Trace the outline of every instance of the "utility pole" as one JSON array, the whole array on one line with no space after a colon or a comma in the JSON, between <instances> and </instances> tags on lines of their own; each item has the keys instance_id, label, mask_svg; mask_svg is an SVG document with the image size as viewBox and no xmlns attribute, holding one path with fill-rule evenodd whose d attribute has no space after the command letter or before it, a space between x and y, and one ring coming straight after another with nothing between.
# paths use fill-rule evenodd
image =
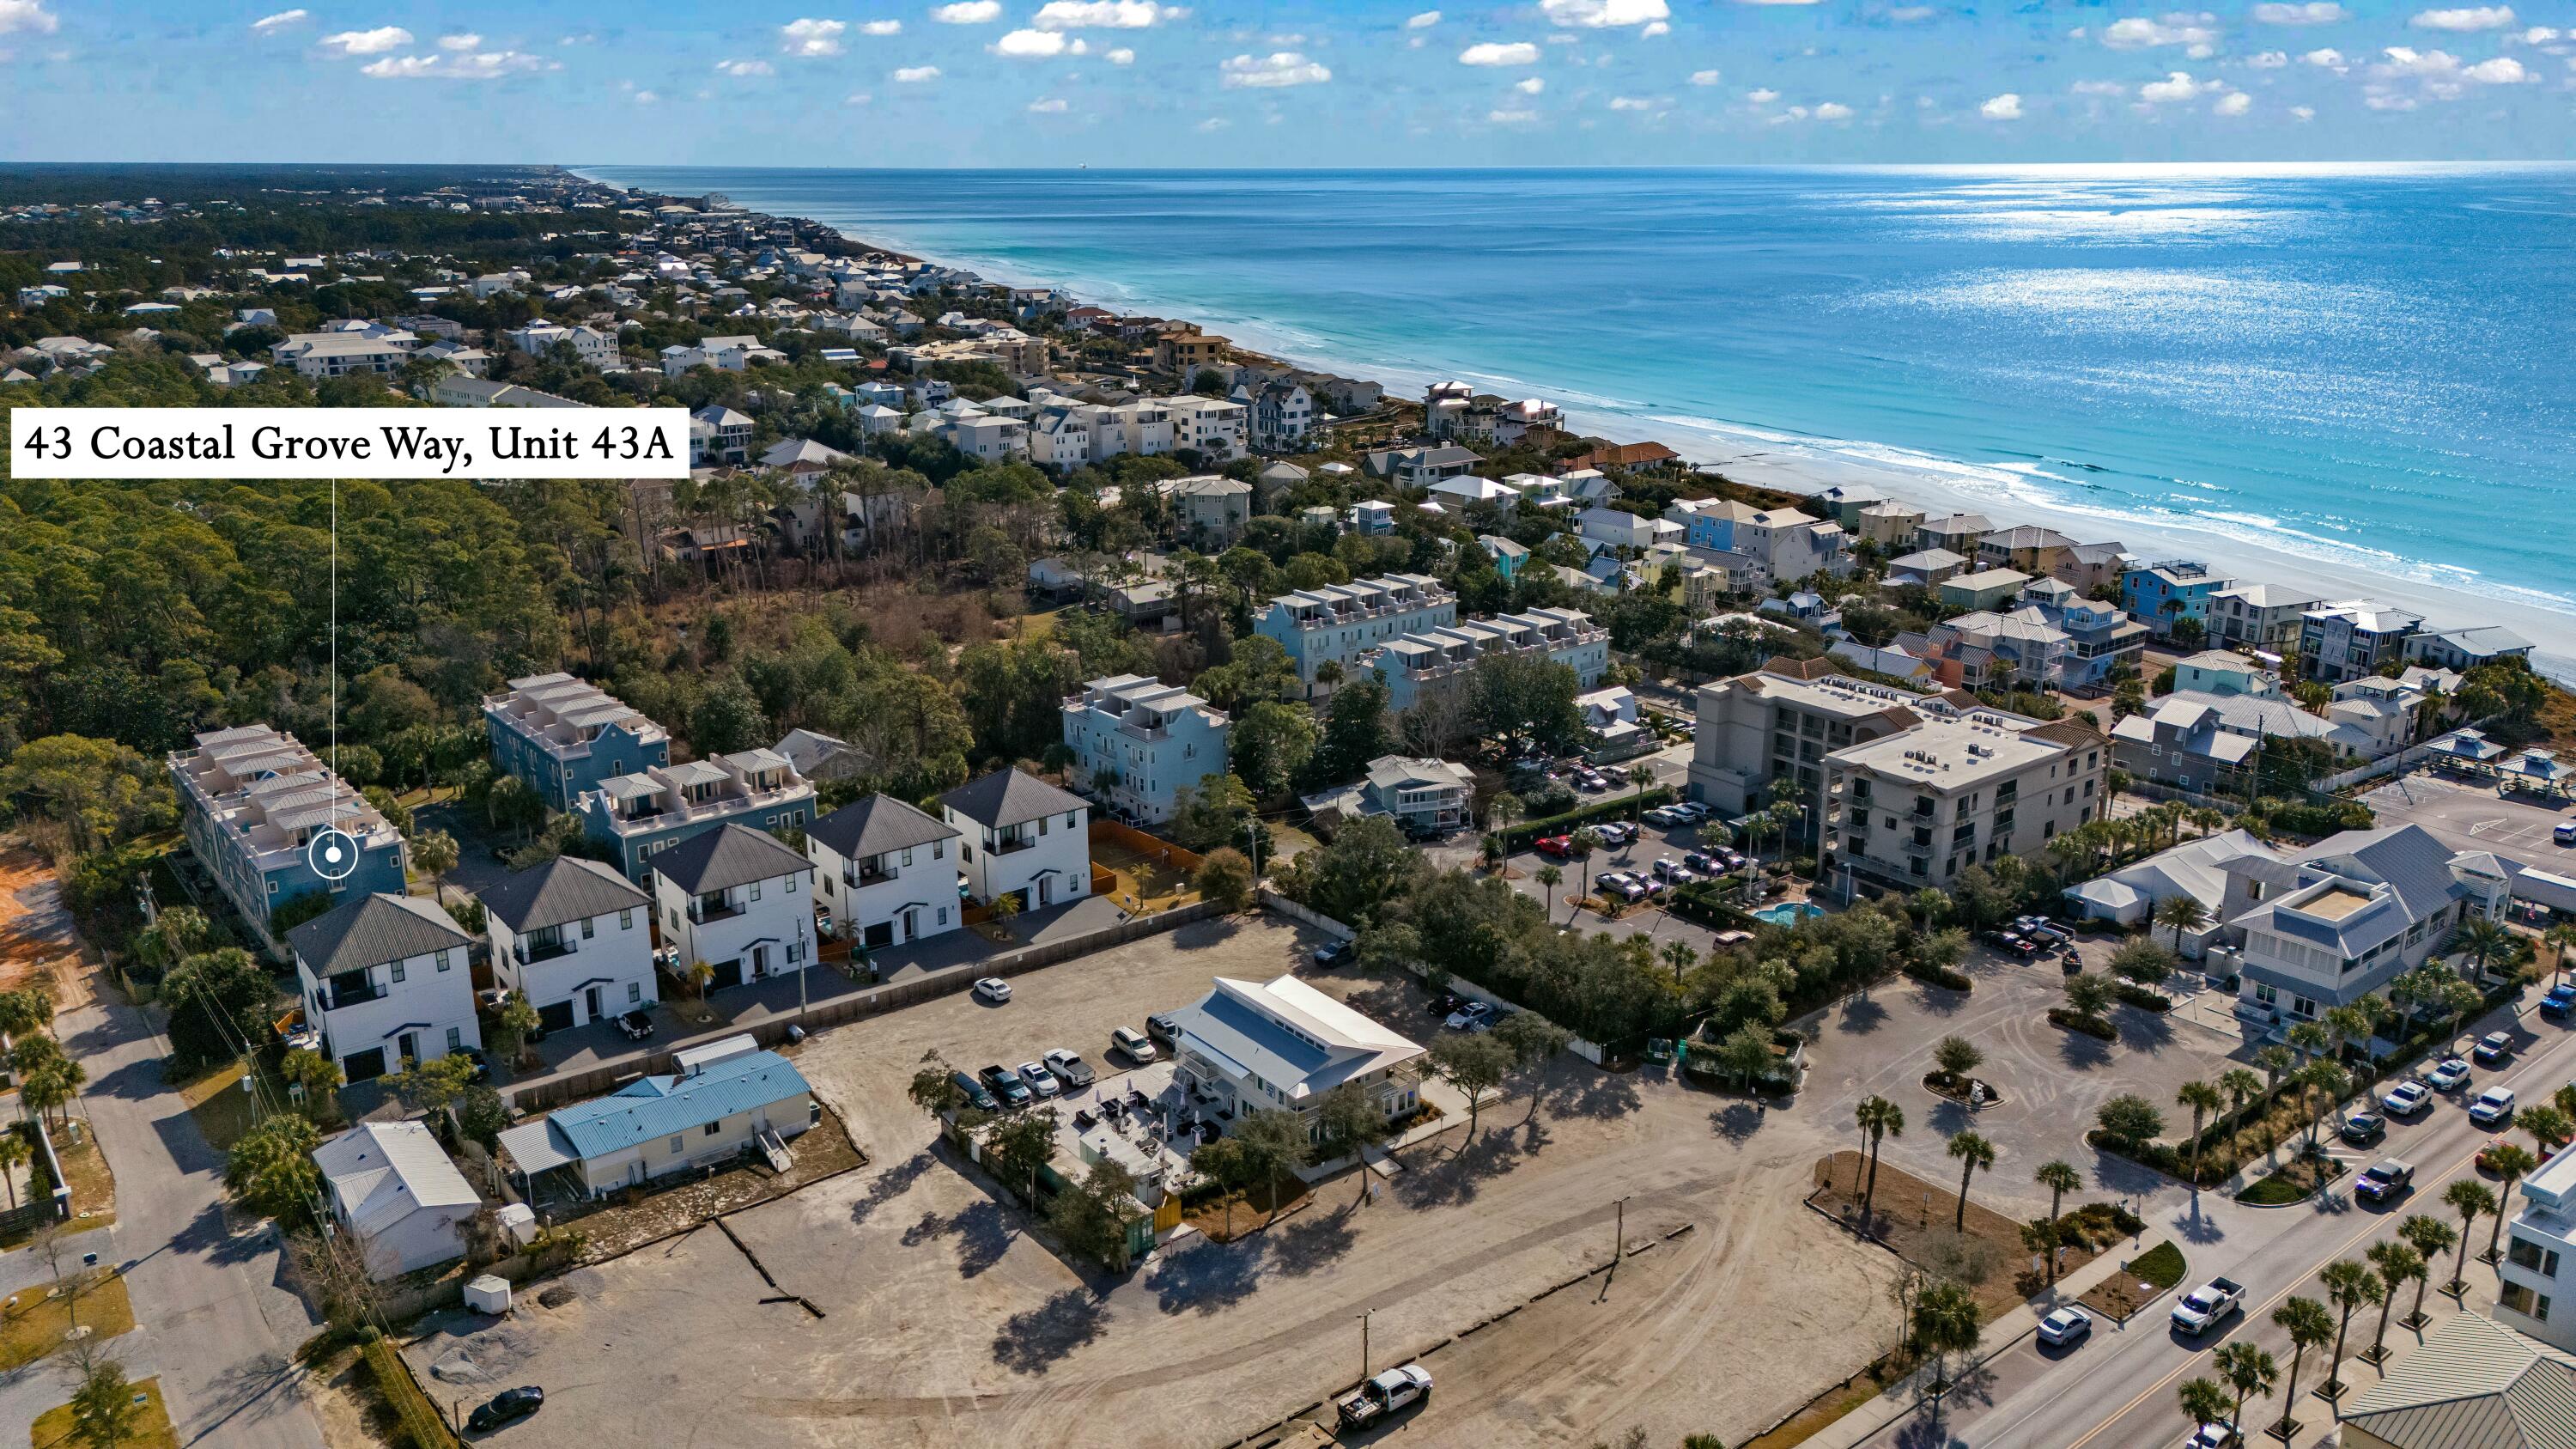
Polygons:
<instances>
[{"instance_id":1,"label":"utility pole","mask_svg":"<svg viewBox=\"0 0 2576 1449\"><path fill-rule=\"evenodd\" d=\"M1370 1376L1370 1320L1373 1310L1365 1310L1356 1316L1363 1325L1363 1369L1361 1382L1365 1384Z\"/></svg>"},{"instance_id":2,"label":"utility pole","mask_svg":"<svg viewBox=\"0 0 2576 1449\"><path fill-rule=\"evenodd\" d=\"M1614 1234L1613 1253L1600 1297L1597 1301L1606 1300L1609 1289L1615 1281L1616 1270L1624 1250L1624 1208L1627 1197L1615 1201Z\"/></svg>"}]
</instances>

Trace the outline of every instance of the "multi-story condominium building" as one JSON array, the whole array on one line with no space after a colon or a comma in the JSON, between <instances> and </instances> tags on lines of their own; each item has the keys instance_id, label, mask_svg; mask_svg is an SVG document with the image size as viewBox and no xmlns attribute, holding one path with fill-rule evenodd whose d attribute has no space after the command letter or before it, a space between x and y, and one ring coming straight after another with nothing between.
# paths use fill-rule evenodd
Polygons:
<instances>
[{"instance_id":1,"label":"multi-story condominium building","mask_svg":"<svg viewBox=\"0 0 2576 1449\"><path fill-rule=\"evenodd\" d=\"M1206 462L1224 462L1246 455L1248 408L1237 402L1193 396L1175 396L1162 403L1171 423L1174 449L1195 449Z\"/></svg>"},{"instance_id":2,"label":"multi-story condominium building","mask_svg":"<svg viewBox=\"0 0 2576 1449\"><path fill-rule=\"evenodd\" d=\"M2408 639L2423 628L2421 615L2366 599L2329 603L2308 611L2303 617L2299 649L2307 676L2330 684L2380 672L2382 664L2403 658Z\"/></svg>"},{"instance_id":3,"label":"multi-story condominium building","mask_svg":"<svg viewBox=\"0 0 2576 1449\"><path fill-rule=\"evenodd\" d=\"M557 344L570 345L583 362L594 367L605 367L619 362L619 346L616 334L584 325L568 327L556 322L538 320L505 332L505 340L524 354L544 358Z\"/></svg>"},{"instance_id":4,"label":"multi-story condominium building","mask_svg":"<svg viewBox=\"0 0 2576 1449\"><path fill-rule=\"evenodd\" d=\"M2245 860L2230 865L2225 922L2243 944L2239 1013L2274 1022L2306 1020L2375 992L2437 955L2469 916L2500 917L2509 897L2510 883L2503 866L2490 854L2456 852L2419 826L2411 825L2337 834L2299 852L2288 862Z\"/></svg>"},{"instance_id":5,"label":"multi-story condominium building","mask_svg":"<svg viewBox=\"0 0 2576 1449\"><path fill-rule=\"evenodd\" d=\"M2211 594L2205 624L2208 643L2215 647L2246 648L2284 655L2296 652L2304 614L2321 603L2311 592L2273 584L2245 582L2228 584Z\"/></svg>"},{"instance_id":6,"label":"multi-story condominium building","mask_svg":"<svg viewBox=\"0 0 2576 1449\"><path fill-rule=\"evenodd\" d=\"M404 330L352 330L296 334L272 346L272 359L278 365L292 365L303 377L316 380L360 374L389 375L399 370L409 359L419 340L416 335Z\"/></svg>"},{"instance_id":7,"label":"multi-story condominium building","mask_svg":"<svg viewBox=\"0 0 2576 1449\"><path fill-rule=\"evenodd\" d=\"M1274 381L1255 389L1238 384L1231 399L1247 409L1250 445L1263 451L1280 452L1304 448L1311 433L1316 414L1310 393L1302 386L1290 381Z\"/></svg>"},{"instance_id":8,"label":"multi-story condominium building","mask_svg":"<svg viewBox=\"0 0 2576 1449\"><path fill-rule=\"evenodd\" d=\"M2488 625L2419 632L2404 638L2404 657L2411 663L2435 668L2462 671L2507 658L2528 658L2534 645L2505 627Z\"/></svg>"},{"instance_id":9,"label":"multi-story condominium building","mask_svg":"<svg viewBox=\"0 0 2576 1449\"><path fill-rule=\"evenodd\" d=\"M1184 689L1143 676L1123 675L1092 680L1062 704L1063 740L1076 757L1070 771L1073 784L1113 817L1150 825L1170 819L1180 789L1198 789L1207 776L1224 774L1228 768L1229 717Z\"/></svg>"},{"instance_id":10,"label":"multi-story condominium building","mask_svg":"<svg viewBox=\"0 0 2576 1449\"><path fill-rule=\"evenodd\" d=\"M655 857L696 836L733 824L773 832L806 826L814 815L815 790L785 757L764 748L701 761L651 766L638 772L612 777L577 798L575 809L582 815L587 836L611 848L618 868L630 879L641 882Z\"/></svg>"},{"instance_id":11,"label":"multi-story condominium building","mask_svg":"<svg viewBox=\"0 0 2576 1449\"><path fill-rule=\"evenodd\" d=\"M1841 879L1846 885L1908 891L1927 886L1947 889L1970 864L1989 863L2007 855L2035 857L2058 835L2102 816L2108 805L2109 742L2081 715L2046 724L1981 709L1833 751L1825 757L1816 804L1823 823L1819 879Z\"/></svg>"},{"instance_id":12,"label":"multi-story condominium building","mask_svg":"<svg viewBox=\"0 0 2576 1449\"><path fill-rule=\"evenodd\" d=\"M1794 660L1775 658L1753 672L1702 686L1696 695L1694 751L1687 784L1690 797L1730 817L1766 805L1772 780L1794 779L1799 800L1809 798L1820 784L1823 756L1832 751L1916 727L1944 700L1847 677L1825 660Z\"/></svg>"},{"instance_id":13,"label":"multi-story condominium building","mask_svg":"<svg viewBox=\"0 0 2576 1449\"><path fill-rule=\"evenodd\" d=\"M2507 1226L2505 1255L2497 1267L2500 1283L2495 1318L2500 1324L2576 1354L2576 1296L2576 1153L2561 1152L2525 1177L2518 1188L2522 1204Z\"/></svg>"},{"instance_id":14,"label":"multi-story condominium building","mask_svg":"<svg viewBox=\"0 0 2576 1449\"><path fill-rule=\"evenodd\" d=\"M364 1081L422 1060L481 1046L469 963L471 940L444 910L427 900L398 894L360 894L288 932L288 946L296 967L305 1025L321 1033L320 1053L339 1065L349 1083Z\"/></svg>"},{"instance_id":15,"label":"multi-story condominium building","mask_svg":"<svg viewBox=\"0 0 2576 1449\"><path fill-rule=\"evenodd\" d=\"M1034 417L1027 423L1025 436L1029 460L1038 466L1052 468L1074 468L1092 461L1093 442L1089 428L1078 414L1062 410L1049 410Z\"/></svg>"},{"instance_id":16,"label":"multi-story condominium building","mask_svg":"<svg viewBox=\"0 0 2576 1449\"><path fill-rule=\"evenodd\" d=\"M807 856L815 867L820 904L835 913L838 935L868 950L900 945L954 929L963 922L957 891L960 831L888 795L871 795L821 817L807 834Z\"/></svg>"},{"instance_id":17,"label":"multi-story condominium building","mask_svg":"<svg viewBox=\"0 0 2576 1449\"><path fill-rule=\"evenodd\" d=\"M2121 577L2122 605L2160 638L2171 637L2177 622L2187 619L2197 622L2206 630L2213 597L2234 582L2210 572L2203 564L2175 559L2127 571Z\"/></svg>"},{"instance_id":18,"label":"multi-story condominium building","mask_svg":"<svg viewBox=\"0 0 2576 1449\"><path fill-rule=\"evenodd\" d=\"M1034 911L1088 896L1090 889L1088 838L1089 804L1081 798L1014 769L1004 769L968 782L939 796L943 820L965 838L960 843L961 867L970 896L987 905L1005 895L1016 896L1024 909Z\"/></svg>"},{"instance_id":19,"label":"multi-story condominium building","mask_svg":"<svg viewBox=\"0 0 2576 1449\"><path fill-rule=\"evenodd\" d=\"M1275 596L1254 623L1257 631L1282 643L1312 698L1319 692L1317 671L1329 662L1347 673L1363 653L1404 635L1451 624L1457 620L1456 596L1434 578L1408 574L1389 575Z\"/></svg>"},{"instance_id":20,"label":"multi-story condominium building","mask_svg":"<svg viewBox=\"0 0 2576 1449\"><path fill-rule=\"evenodd\" d=\"M814 866L801 854L762 831L730 824L691 837L654 858L650 886L665 942L675 950L679 971L689 974L700 961L713 968L705 988L711 991L805 970L815 960Z\"/></svg>"},{"instance_id":21,"label":"multi-story condominium building","mask_svg":"<svg viewBox=\"0 0 2576 1449\"><path fill-rule=\"evenodd\" d=\"M1355 672L1375 671L1388 685L1390 709L1403 711L1430 693L1461 680L1485 657L1512 654L1541 656L1574 669L1580 689L1595 686L1607 667L1608 631L1581 611L1546 608L1484 620L1469 620L1403 635L1361 655L1353 667Z\"/></svg>"},{"instance_id":22,"label":"multi-story condominium building","mask_svg":"<svg viewBox=\"0 0 2576 1449\"><path fill-rule=\"evenodd\" d=\"M197 858L258 937L274 951L279 947L268 926L276 908L316 891L341 896L406 890L406 855L403 838L378 811L292 736L260 724L199 734L193 751L173 753L167 760L181 805L183 830ZM317 872L307 849L326 830L339 831L355 844L355 868L334 879Z\"/></svg>"},{"instance_id":23,"label":"multi-story condominium building","mask_svg":"<svg viewBox=\"0 0 2576 1449\"><path fill-rule=\"evenodd\" d=\"M660 999L653 958L653 902L646 893L600 862L569 856L561 856L509 875L477 892L485 913L494 981L525 996L547 1031L566 1030L647 1006Z\"/></svg>"},{"instance_id":24,"label":"multi-story condominium building","mask_svg":"<svg viewBox=\"0 0 2576 1449\"><path fill-rule=\"evenodd\" d=\"M1258 1111L1289 1111L1309 1118L1328 1092L1352 1084L1368 1094L1389 1120L1409 1113L1418 1106L1423 1048L1289 974L1267 983L1215 977L1213 990L1198 1003L1175 1012L1175 1083L1185 1092L1202 1091L1213 1097L1217 1111L1237 1126Z\"/></svg>"},{"instance_id":25,"label":"multi-story condominium building","mask_svg":"<svg viewBox=\"0 0 2576 1449\"><path fill-rule=\"evenodd\" d=\"M511 680L507 692L486 698L482 704L494 766L528 783L552 811L571 811L581 795L609 778L636 774L669 761L669 736L658 724L591 684L560 672Z\"/></svg>"}]
</instances>

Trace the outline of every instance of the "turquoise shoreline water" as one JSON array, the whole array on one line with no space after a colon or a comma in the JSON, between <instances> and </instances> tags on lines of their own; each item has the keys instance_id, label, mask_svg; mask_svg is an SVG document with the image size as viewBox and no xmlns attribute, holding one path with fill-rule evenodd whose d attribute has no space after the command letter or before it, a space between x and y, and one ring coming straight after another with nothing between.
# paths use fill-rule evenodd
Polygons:
<instances>
[{"instance_id":1,"label":"turquoise shoreline water","mask_svg":"<svg viewBox=\"0 0 2576 1449\"><path fill-rule=\"evenodd\" d=\"M586 175L678 193L709 192L1004 277L1058 284L1106 305L1191 317L1258 347L1399 385L1455 375L1500 392L1554 397L1583 421L1718 459L1789 444L1852 460L1952 472L2010 508L2013 500L2149 525L2186 527L2339 567L2576 615L2565 563L2576 416L2576 248L2576 167L2054 168L1300 172L867 171L593 167Z\"/></svg>"}]
</instances>

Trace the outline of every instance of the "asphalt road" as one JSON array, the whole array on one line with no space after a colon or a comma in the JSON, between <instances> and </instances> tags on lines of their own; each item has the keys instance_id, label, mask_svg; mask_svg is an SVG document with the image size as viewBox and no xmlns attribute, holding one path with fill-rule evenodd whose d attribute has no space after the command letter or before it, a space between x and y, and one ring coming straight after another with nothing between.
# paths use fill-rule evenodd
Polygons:
<instances>
[{"instance_id":1,"label":"asphalt road","mask_svg":"<svg viewBox=\"0 0 2576 1449\"><path fill-rule=\"evenodd\" d=\"M2465 1105L2489 1085L2510 1085L2523 1102L2543 1101L2576 1074L2576 1033L2526 1014L2514 1023L2527 1045L2507 1067L2477 1070L2471 1084L2442 1098L2412 1122L2391 1121L2386 1139L2368 1149L2335 1148L2351 1169L2320 1199L2289 1208L2251 1209L2212 1193L2169 1187L2140 1206L2144 1217L2175 1235L2190 1261L2186 1287L2223 1274L2248 1287L2245 1313L2196 1341L2174 1334L2166 1317L2173 1295L2159 1300L2121 1329L2106 1325L2072 1351L2044 1350L2027 1338L1989 1360L1938 1417L1919 1413L1862 1442L1875 1446L1973 1446L1977 1449L2117 1449L2180 1443L2193 1427L2178 1407L2175 1385L2194 1375L2216 1376L2210 1360L2219 1344L2246 1338L2270 1351L2287 1374L2291 1353L2287 1336L2269 1321L2274 1308L2293 1293L2325 1301L2317 1270L2394 1237L2398 1222L2419 1212L2458 1222L2440 1200L2448 1182L2474 1173L2473 1157L2495 1134L2469 1123ZM2394 1155L2417 1167L2414 1190L2385 1207L2362 1205L2348 1191L2361 1166ZM2327 1379L2322 1350L2310 1354L2301 1374L2298 1444L2320 1443L2335 1423L2331 1405L2310 1391ZM2467 1306L2491 1311L2497 1276L2477 1260L2493 1221L2481 1218L2472 1239ZM2355 1316L2344 1378L2359 1388L2377 1382L2377 1372L2349 1356L2368 1346L2377 1310ZM2266 1428L2282 1413L2278 1394L2246 1409L2248 1423ZM2391 1323L2388 1343L2400 1355L2416 1338ZM2434 1290L2425 1308L2438 1318L2454 1306ZM2501 1012L2469 1029L2474 1034L2508 1024ZM2447 1260L2433 1270L2434 1289L2449 1278ZM2402 1317L2414 1291L2410 1283L2396 1309Z\"/></svg>"}]
</instances>

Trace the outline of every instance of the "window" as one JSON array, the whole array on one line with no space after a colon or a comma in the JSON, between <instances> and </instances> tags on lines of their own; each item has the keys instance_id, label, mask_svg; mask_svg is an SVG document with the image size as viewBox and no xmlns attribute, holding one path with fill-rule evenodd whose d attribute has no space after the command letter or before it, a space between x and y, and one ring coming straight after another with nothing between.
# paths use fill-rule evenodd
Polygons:
<instances>
[{"instance_id":1,"label":"window","mask_svg":"<svg viewBox=\"0 0 2576 1449\"><path fill-rule=\"evenodd\" d=\"M791 964L799 962L803 959L804 943L799 941L789 943L786 950L786 959Z\"/></svg>"},{"instance_id":2,"label":"window","mask_svg":"<svg viewBox=\"0 0 2576 1449\"><path fill-rule=\"evenodd\" d=\"M932 843L931 850L932 858L936 860L944 858L944 840L937 840Z\"/></svg>"},{"instance_id":3,"label":"window","mask_svg":"<svg viewBox=\"0 0 2576 1449\"><path fill-rule=\"evenodd\" d=\"M442 950L435 954L435 966L437 971L444 972L450 970L453 963L451 959L452 951Z\"/></svg>"},{"instance_id":4,"label":"window","mask_svg":"<svg viewBox=\"0 0 2576 1449\"><path fill-rule=\"evenodd\" d=\"M452 1026L446 1029L446 1051L452 1054L460 1050L462 1045L461 1036L461 1028Z\"/></svg>"},{"instance_id":5,"label":"window","mask_svg":"<svg viewBox=\"0 0 2576 1449\"><path fill-rule=\"evenodd\" d=\"M620 930L630 930L633 926L633 910L629 908L619 911Z\"/></svg>"},{"instance_id":6,"label":"window","mask_svg":"<svg viewBox=\"0 0 2576 1449\"><path fill-rule=\"evenodd\" d=\"M405 980L405 968L403 962L397 961L390 964L390 979L392 983L399 984Z\"/></svg>"},{"instance_id":7,"label":"window","mask_svg":"<svg viewBox=\"0 0 2576 1449\"><path fill-rule=\"evenodd\" d=\"M1037 834L1043 836L1048 833L1049 825L1049 818L1042 816L1037 819Z\"/></svg>"},{"instance_id":8,"label":"window","mask_svg":"<svg viewBox=\"0 0 2576 1449\"><path fill-rule=\"evenodd\" d=\"M668 1150L675 1154L685 1151L685 1137L681 1135L674 1135L668 1141Z\"/></svg>"},{"instance_id":9,"label":"window","mask_svg":"<svg viewBox=\"0 0 2576 1449\"><path fill-rule=\"evenodd\" d=\"M641 983L629 981L626 988L626 998L630 1005L641 1001Z\"/></svg>"},{"instance_id":10,"label":"window","mask_svg":"<svg viewBox=\"0 0 2576 1449\"><path fill-rule=\"evenodd\" d=\"M2502 1287L2499 1299L2499 1305L2541 1322L2547 1321L2551 1301L2548 1295L2538 1293L2522 1284L2506 1283Z\"/></svg>"},{"instance_id":11,"label":"window","mask_svg":"<svg viewBox=\"0 0 2576 1449\"><path fill-rule=\"evenodd\" d=\"M756 901L762 899L762 883L755 881L749 886L749 900Z\"/></svg>"},{"instance_id":12,"label":"window","mask_svg":"<svg viewBox=\"0 0 2576 1449\"><path fill-rule=\"evenodd\" d=\"M703 1134L707 1136L715 1136L720 1133L722 1125L720 1121L710 1121L703 1126Z\"/></svg>"},{"instance_id":13,"label":"window","mask_svg":"<svg viewBox=\"0 0 2576 1449\"><path fill-rule=\"evenodd\" d=\"M2515 1265L2554 1278L2558 1275L2560 1254L2518 1234L2511 1239L2507 1257Z\"/></svg>"},{"instance_id":14,"label":"window","mask_svg":"<svg viewBox=\"0 0 2576 1449\"><path fill-rule=\"evenodd\" d=\"M945 927L948 923L949 907L942 906L937 909L937 923Z\"/></svg>"},{"instance_id":15,"label":"window","mask_svg":"<svg viewBox=\"0 0 2576 1449\"><path fill-rule=\"evenodd\" d=\"M596 918L584 918L581 923L581 935L583 939L591 939L595 937L596 931Z\"/></svg>"}]
</instances>

